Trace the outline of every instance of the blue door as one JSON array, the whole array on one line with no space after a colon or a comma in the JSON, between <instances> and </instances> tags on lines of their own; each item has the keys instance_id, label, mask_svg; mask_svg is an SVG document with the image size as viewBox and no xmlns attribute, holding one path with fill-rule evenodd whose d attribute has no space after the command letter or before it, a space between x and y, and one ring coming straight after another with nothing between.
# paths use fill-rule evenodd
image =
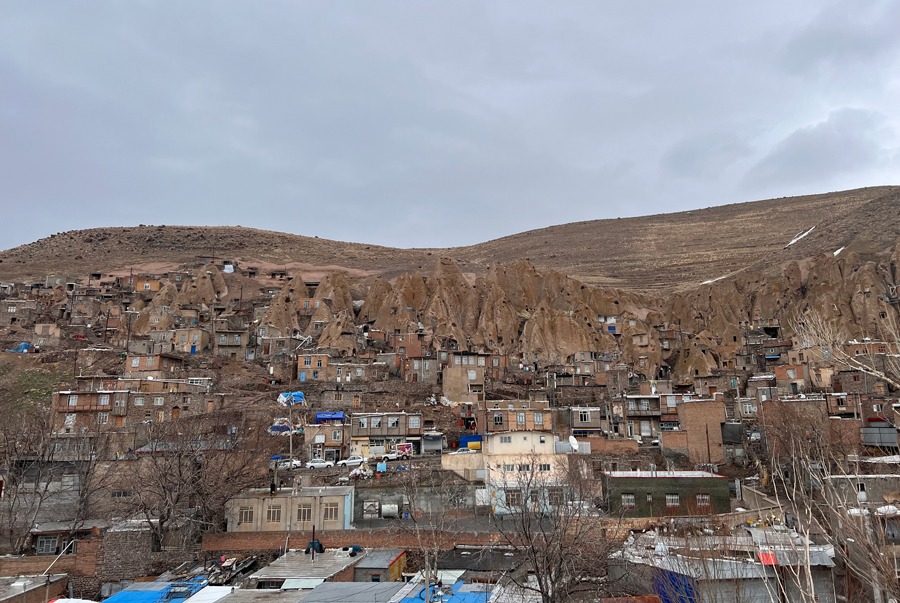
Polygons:
<instances>
[{"instance_id":1,"label":"blue door","mask_svg":"<svg viewBox=\"0 0 900 603\"><path fill-rule=\"evenodd\" d=\"M306 378L306 372L304 371L303 370L300 374L300 382L305 382Z\"/></svg>"}]
</instances>

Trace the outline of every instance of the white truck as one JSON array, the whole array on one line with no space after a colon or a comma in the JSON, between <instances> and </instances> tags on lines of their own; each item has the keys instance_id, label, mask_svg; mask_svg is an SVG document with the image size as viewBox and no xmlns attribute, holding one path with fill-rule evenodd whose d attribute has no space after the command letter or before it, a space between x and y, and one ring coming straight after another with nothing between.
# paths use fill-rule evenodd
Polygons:
<instances>
[{"instance_id":1,"label":"white truck","mask_svg":"<svg viewBox=\"0 0 900 603\"><path fill-rule=\"evenodd\" d=\"M389 461L401 459L406 460L413 456L412 443L400 443L392 450L388 450L383 446L373 446L369 448L369 458L381 461Z\"/></svg>"}]
</instances>

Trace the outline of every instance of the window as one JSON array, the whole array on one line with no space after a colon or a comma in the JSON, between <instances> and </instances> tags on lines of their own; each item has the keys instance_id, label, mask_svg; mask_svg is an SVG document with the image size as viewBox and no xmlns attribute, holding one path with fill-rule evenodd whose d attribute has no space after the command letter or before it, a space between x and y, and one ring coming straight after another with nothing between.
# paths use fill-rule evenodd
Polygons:
<instances>
[{"instance_id":1,"label":"window","mask_svg":"<svg viewBox=\"0 0 900 603\"><path fill-rule=\"evenodd\" d=\"M509 436L501 436L500 438L500 442L504 444L511 443L513 437Z\"/></svg>"},{"instance_id":2,"label":"window","mask_svg":"<svg viewBox=\"0 0 900 603\"><path fill-rule=\"evenodd\" d=\"M17 311L17 306L11 305L7 308L8 313L16 313Z\"/></svg>"},{"instance_id":3,"label":"window","mask_svg":"<svg viewBox=\"0 0 900 603\"><path fill-rule=\"evenodd\" d=\"M323 509L323 521L338 521L338 503L331 502L329 503L325 503Z\"/></svg>"},{"instance_id":4,"label":"window","mask_svg":"<svg viewBox=\"0 0 900 603\"><path fill-rule=\"evenodd\" d=\"M311 357L307 356L305 358L304 356L303 362L304 366L309 367L311 367L312 360Z\"/></svg>"},{"instance_id":5,"label":"window","mask_svg":"<svg viewBox=\"0 0 900 603\"><path fill-rule=\"evenodd\" d=\"M311 522L312 516L312 508L311 504L299 504L297 511L297 521L301 523L307 523Z\"/></svg>"},{"instance_id":6,"label":"window","mask_svg":"<svg viewBox=\"0 0 900 603\"><path fill-rule=\"evenodd\" d=\"M522 492L518 489L508 489L505 491L506 499L506 503L507 507L512 508L517 507L521 507L523 502Z\"/></svg>"},{"instance_id":7,"label":"window","mask_svg":"<svg viewBox=\"0 0 900 603\"><path fill-rule=\"evenodd\" d=\"M511 472L515 470L515 465L513 464L503 464L502 469L505 472Z\"/></svg>"},{"instance_id":8,"label":"window","mask_svg":"<svg viewBox=\"0 0 900 603\"><path fill-rule=\"evenodd\" d=\"M382 422L382 418L380 417L372 417L371 420L371 426L373 429L380 428Z\"/></svg>"},{"instance_id":9,"label":"window","mask_svg":"<svg viewBox=\"0 0 900 603\"><path fill-rule=\"evenodd\" d=\"M539 412L534 412L533 417L534 425L536 426L540 425L541 427L543 424L543 414Z\"/></svg>"},{"instance_id":10,"label":"window","mask_svg":"<svg viewBox=\"0 0 900 603\"><path fill-rule=\"evenodd\" d=\"M316 363L316 367L318 368L322 368L323 364L323 362L322 358L317 358Z\"/></svg>"},{"instance_id":11,"label":"window","mask_svg":"<svg viewBox=\"0 0 900 603\"><path fill-rule=\"evenodd\" d=\"M149 356L145 357L145 366L147 367L151 367L153 364L153 358L152 356Z\"/></svg>"},{"instance_id":12,"label":"window","mask_svg":"<svg viewBox=\"0 0 900 603\"><path fill-rule=\"evenodd\" d=\"M335 429L332 433L332 441L338 442L342 441L342 437L343 431L339 429Z\"/></svg>"},{"instance_id":13,"label":"window","mask_svg":"<svg viewBox=\"0 0 900 603\"><path fill-rule=\"evenodd\" d=\"M109 420L109 413L107 412L101 412L99 413L98 414L98 420L99 424L104 425L108 424Z\"/></svg>"},{"instance_id":14,"label":"window","mask_svg":"<svg viewBox=\"0 0 900 603\"><path fill-rule=\"evenodd\" d=\"M373 582L380 582L381 580L381 575L376 573L372 573L371 575L370 573L370 581Z\"/></svg>"},{"instance_id":15,"label":"window","mask_svg":"<svg viewBox=\"0 0 900 603\"><path fill-rule=\"evenodd\" d=\"M281 512L282 508L281 505L267 505L266 521L269 523L277 523L281 521Z\"/></svg>"},{"instance_id":16,"label":"window","mask_svg":"<svg viewBox=\"0 0 900 603\"><path fill-rule=\"evenodd\" d=\"M521 413L517 413L516 422L517 422L517 426L522 426L526 425L526 414L523 412L519 412Z\"/></svg>"},{"instance_id":17,"label":"window","mask_svg":"<svg viewBox=\"0 0 900 603\"><path fill-rule=\"evenodd\" d=\"M133 496L133 492L129 490L112 490L111 493L111 497L115 499L120 498L129 498Z\"/></svg>"},{"instance_id":18,"label":"window","mask_svg":"<svg viewBox=\"0 0 900 603\"><path fill-rule=\"evenodd\" d=\"M631 493L621 494L621 505L623 510L631 510L635 509L636 505L635 494Z\"/></svg>"},{"instance_id":19,"label":"window","mask_svg":"<svg viewBox=\"0 0 900 603\"><path fill-rule=\"evenodd\" d=\"M57 536L38 536L34 551L39 555L49 555L56 554L57 542Z\"/></svg>"},{"instance_id":20,"label":"window","mask_svg":"<svg viewBox=\"0 0 900 603\"><path fill-rule=\"evenodd\" d=\"M408 427L411 429L419 429L421 426L421 417L416 415L408 416Z\"/></svg>"},{"instance_id":21,"label":"window","mask_svg":"<svg viewBox=\"0 0 900 603\"><path fill-rule=\"evenodd\" d=\"M591 422L590 421L590 411L588 410L583 410L579 411L579 421L583 423Z\"/></svg>"},{"instance_id":22,"label":"window","mask_svg":"<svg viewBox=\"0 0 900 603\"><path fill-rule=\"evenodd\" d=\"M366 417L359 417L358 420L358 426L360 429L364 429L368 428L368 418Z\"/></svg>"},{"instance_id":23,"label":"window","mask_svg":"<svg viewBox=\"0 0 900 603\"><path fill-rule=\"evenodd\" d=\"M873 404L873 412L881 412L882 410L882 404Z\"/></svg>"},{"instance_id":24,"label":"window","mask_svg":"<svg viewBox=\"0 0 900 603\"><path fill-rule=\"evenodd\" d=\"M101 394L99 397L99 405L104 406L109 406L110 402L110 396L107 394Z\"/></svg>"},{"instance_id":25,"label":"window","mask_svg":"<svg viewBox=\"0 0 900 603\"><path fill-rule=\"evenodd\" d=\"M550 463L542 463L540 464L539 465L539 470L542 472L548 472L552 469Z\"/></svg>"},{"instance_id":26,"label":"window","mask_svg":"<svg viewBox=\"0 0 900 603\"><path fill-rule=\"evenodd\" d=\"M493 422L495 426L502 426L504 423L502 414L494 414L493 418Z\"/></svg>"},{"instance_id":27,"label":"window","mask_svg":"<svg viewBox=\"0 0 900 603\"><path fill-rule=\"evenodd\" d=\"M562 487L552 487L548 489L548 501L551 506L558 507L562 505L564 501L564 493Z\"/></svg>"},{"instance_id":28,"label":"window","mask_svg":"<svg viewBox=\"0 0 900 603\"><path fill-rule=\"evenodd\" d=\"M672 395L667 395L667 407L670 408L675 408L677 405L677 400L676 396Z\"/></svg>"},{"instance_id":29,"label":"window","mask_svg":"<svg viewBox=\"0 0 900 603\"><path fill-rule=\"evenodd\" d=\"M220 334L219 337L219 343L224 345L225 344L227 343L227 339L225 334Z\"/></svg>"},{"instance_id":30,"label":"window","mask_svg":"<svg viewBox=\"0 0 900 603\"><path fill-rule=\"evenodd\" d=\"M743 413L746 415L755 414L757 411L757 405L754 403L743 403Z\"/></svg>"},{"instance_id":31,"label":"window","mask_svg":"<svg viewBox=\"0 0 900 603\"><path fill-rule=\"evenodd\" d=\"M666 507L670 509L679 508L680 506L680 495L677 493L667 493L666 496Z\"/></svg>"},{"instance_id":32,"label":"window","mask_svg":"<svg viewBox=\"0 0 900 603\"><path fill-rule=\"evenodd\" d=\"M78 401L78 396L76 395L69 395L68 398L68 406L76 406Z\"/></svg>"},{"instance_id":33,"label":"window","mask_svg":"<svg viewBox=\"0 0 900 603\"><path fill-rule=\"evenodd\" d=\"M543 435L539 437L539 441L541 444L546 443L546 436L543 436Z\"/></svg>"},{"instance_id":34,"label":"window","mask_svg":"<svg viewBox=\"0 0 900 603\"><path fill-rule=\"evenodd\" d=\"M476 381L477 379L477 374L475 370L474 369L470 369L467 371L467 375L468 381Z\"/></svg>"},{"instance_id":35,"label":"window","mask_svg":"<svg viewBox=\"0 0 900 603\"><path fill-rule=\"evenodd\" d=\"M156 406L163 406L164 404L165 398L162 396L155 396L153 400L153 404Z\"/></svg>"},{"instance_id":36,"label":"window","mask_svg":"<svg viewBox=\"0 0 900 603\"><path fill-rule=\"evenodd\" d=\"M143 406L144 404L144 398L143 396L139 396L134 398L134 405L137 406Z\"/></svg>"},{"instance_id":37,"label":"window","mask_svg":"<svg viewBox=\"0 0 900 603\"><path fill-rule=\"evenodd\" d=\"M481 356L479 356L477 360L477 365L482 367L485 366L486 362L486 361L485 357Z\"/></svg>"},{"instance_id":38,"label":"window","mask_svg":"<svg viewBox=\"0 0 900 603\"><path fill-rule=\"evenodd\" d=\"M131 360L131 367L135 368L139 367L140 362L140 358L138 357L133 357Z\"/></svg>"},{"instance_id":39,"label":"window","mask_svg":"<svg viewBox=\"0 0 900 603\"><path fill-rule=\"evenodd\" d=\"M707 509L711 506L710 494L701 493L696 495L696 504L698 508L703 508Z\"/></svg>"},{"instance_id":40,"label":"window","mask_svg":"<svg viewBox=\"0 0 900 603\"><path fill-rule=\"evenodd\" d=\"M388 420L388 428L393 429L395 429L399 427L399 417L389 417Z\"/></svg>"},{"instance_id":41,"label":"window","mask_svg":"<svg viewBox=\"0 0 900 603\"><path fill-rule=\"evenodd\" d=\"M249 506L239 506L238 523L239 525L245 523L253 523L253 508Z\"/></svg>"},{"instance_id":42,"label":"window","mask_svg":"<svg viewBox=\"0 0 900 603\"><path fill-rule=\"evenodd\" d=\"M318 379L319 377L319 371L315 370L317 371L313 371L313 379Z\"/></svg>"},{"instance_id":43,"label":"window","mask_svg":"<svg viewBox=\"0 0 900 603\"><path fill-rule=\"evenodd\" d=\"M529 464L519 464L518 467L518 471L521 472L529 472L532 470L532 466Z\"/></svg>"}]
</instances>

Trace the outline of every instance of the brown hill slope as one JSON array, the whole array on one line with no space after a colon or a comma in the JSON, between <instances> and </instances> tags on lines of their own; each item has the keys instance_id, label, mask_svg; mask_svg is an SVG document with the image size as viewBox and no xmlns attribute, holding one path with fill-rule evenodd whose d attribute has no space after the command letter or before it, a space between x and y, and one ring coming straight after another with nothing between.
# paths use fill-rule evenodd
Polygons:
<instances>
[{"instance_id":1,"label":"brown hill slope","mask_svg":"<svg viewBox=\"0 0 900 603\"><path fill-rule=\"evenodd\" d=\"M338 269L359 276L382 275L390 278L404 272L430 271L439 255L455 258L464 273L486 274L491 264L527 259L537 267L558 271L586 282L630 289L685 289L747 269L767 271L788 262L848 247L861 254L881 252L892 246L900 227L900 187L875 187L827 194L743 203L679 213L634 218L573 223L531 231L463 248L441 249L396 249L237 227L143 226L127 228L103 228L62 233L0 253L0 279L40 278L53 272L81 277L90 271L109 272L130 268L162 269L196 261L198 256L216 256L261 266L286 266L309 277ZM788 248L787 243L813 226L815 230Z\"/></svg>"}]
</instances>

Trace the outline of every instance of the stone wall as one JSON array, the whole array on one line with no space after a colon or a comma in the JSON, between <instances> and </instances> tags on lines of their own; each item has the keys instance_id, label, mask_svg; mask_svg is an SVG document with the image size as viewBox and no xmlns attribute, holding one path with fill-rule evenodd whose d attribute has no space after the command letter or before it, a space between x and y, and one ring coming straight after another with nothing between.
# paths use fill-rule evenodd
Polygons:
<instances>
[{"instance_id":1,"label":"stone wall","mask_svg":"<svg viewBox=\"0 0 900 603\"><path fill-rule=\"evenodd\" d=\"M184 562L196 558L197 554L192 551L153 551L151 533L147 530L117 530L106 532L103 542L102 554L98 562L99 570L97 574L102 582L110 582L144 576L155 576Z\"/></svg>"}]
</instances>

